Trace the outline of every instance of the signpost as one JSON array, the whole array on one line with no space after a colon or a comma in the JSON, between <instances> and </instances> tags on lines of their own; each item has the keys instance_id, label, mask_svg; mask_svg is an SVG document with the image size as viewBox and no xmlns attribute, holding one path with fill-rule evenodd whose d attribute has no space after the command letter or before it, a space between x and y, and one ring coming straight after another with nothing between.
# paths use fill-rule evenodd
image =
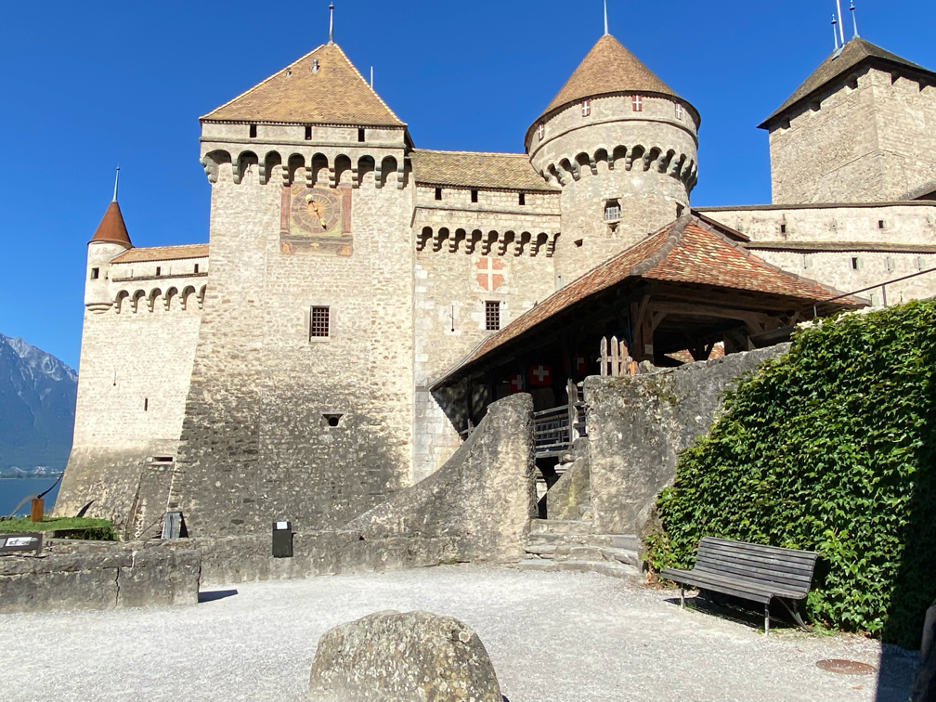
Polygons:
<instances>
[{"instance_id":1,"label":"signpost","mask_svg":"<svg viewBox=\"0 0 936 702\"><path fill-rule=\"evenodd\" d=\"M34 551L37 556L41 554L43 543L43 536L41 532L34 532L32 533L4 534L0 534L0 555L9 554L18 554L30 551Z\"/></svg>"}]
</instances>

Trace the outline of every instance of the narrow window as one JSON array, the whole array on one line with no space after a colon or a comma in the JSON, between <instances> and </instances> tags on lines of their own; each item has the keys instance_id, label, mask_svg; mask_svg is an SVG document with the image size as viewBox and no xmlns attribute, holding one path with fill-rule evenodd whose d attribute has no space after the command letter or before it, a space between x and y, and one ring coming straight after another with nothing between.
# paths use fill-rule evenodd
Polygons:
<instances>
[{"instance_id":1,"label":"narrow window","mask_svg":"<svg viewBox=\"0 0 936 702\"><path fill-rule=\"evenodd\" d=\"M854 270L859 270L860 268L860 259L857 257L852 257L851 260L851 269Z\"/></svg>"},{"instance_id":2,"label":"narrow window","mask_svg":"<svg viewBox=\"0 0 936 702\"><path fill-rule=\"evenodd\" d=\"M330 334L330 322L329 307L323 307L316 306L311 308L310 325L310 338L327 338Z\"/></svg>"},{"instance_id":3,"label":"narrow window","mask_svg":"<svg viewBox=\"0 0 936 702\"><path fill-rule=\"evenodd\" d=\"M496 331L500 329L500 301L485 301L485 313L486 331Z\"/></svg>"},{"instance_id":4,"label":"narrow window","mask_svg":"<svg viewBox=\"0 0 936 702\"><path fill-rule=\"evenodd\" d=\"M683 109L682 105L677 103L675 106L675 110L676 118L680 120L682 120L683 116Z\"/></svg>"},{"instance_id":5,"label":"narrow window","mask_svg":"<svg viewBox=\"0 0 936 702\"><path fill-rule=\"evenodd\" d=\"M306 126L305 127L305 133L304 138L308 141L312 140L312 126L308 125Z\"/></svg>"},{"instance_id":6,"label":"narrow window","mask_svg":"<svg viewBox=\"0 0 936 702\"><path fill-rule=\"evenodd\" d=\"M885 224L884 220L879 220L877 224L878 229L883 229L885 228Z\"/></svg>"},{"instance_id":7,"label":"narrow window","mask_svg":"<svg viewBox=\"0 0 936 702\"><path fill-rule=\"evenodd\" d=\"M313 61L312 69L311 70L313 74L317 74L319 71L320 66L320 62L318 58L314 58Z\"/></svg>"},{"instance_id":8,"label":"narrow window","mask_svg":"<svg viewBox=\"0 0 936 702\"><path fill-rule=\"evenodd\" d=\"M518 202L520 206L525 206L526 202L525 193L519 193Z\"/></svg>"},{"instance_id":9,"label":"narrow window","mask_svg":"<svg viewBox=\"0 0 936 702\"><path fill-rule=\"evenodd\" d=\"M887 271L892 272L895 270L895 263L893 257L888 256L886 259L886 267Z\"/></svg>"},{"instance_id":10,"label":"narrow window","mask_svg":"<svg viewBox=\"0 0 936 702\"><path fill-rule=\"evenodd\" d=\"M632 98L632 107L633 111L638 112L643 112L643 106L642 97L639 95L634 95Z\"/></svg>"},{"instance_id":11,"label":"narrow window","mask_svg":"<svg viewBox=\"0 0 936 702\"><path fill-rule=\"evenodd\" d=\"M358 131L358 142L362 143L365 142L366 137L366 133L364 128L359 128Z\"/></svg>"},{"instance_id":12,"label":"narrow window","mask_svg":"<svg viewBox=\"0 0 936 702\"><path fill-rule=\"evenodd\" d=\"M537 136L540 141L544 138L545 126L543 123L540 123L537 128Z\"/></svg>"},{"instance_id":13,"label":"narrow window","mask_svg":"<svg viewBox=\"0 0 936 702\"><path fill-rule=\"evenodd\" d=\"M478 203L478 191L476 190L472 190L471 193L471 202L474 203Z\"/></svg>"},{"instance_id":14,"label":"narrow window","mask_svg":"<svg viewBox=\"0 0 936 702\"><path fill-rule=\"evenodd\" d=\"M442 188L435 188L435 200L437 201L441 201L442 199Z\"/></svg>"},{"instance_id":15,"label":"narrow window","mask_svg":"<svg viewBox=\"0 0 936 702\"><path fill-rule=\"evenodd\" d=\"M155 274L158 278L161 274L161 267L157 266Z\"/></svg>"},{"instance_id":16,"label":"narrow window","mask_svg":"<svg viewBox=\"0 0 936 702\"><path fill-rule=\"evenodd\" d=\"M199 273L199 264L195 263L197 264L194 264L194 273L197 274Z\"/></svg>"},{"instance_id":17,"label":"narrow window","mask_svg":"<svg viewBox=\"0 0 936 702\"><path fill-rule=\"evenodd\" d=\"M582 116L585 117L589 116L591 112L591 105L590 100L584 100L581 105Z\"/></svg>"},{"instance_id":18,"label":"narrow window","mask_svg":"<svg viewBox=\"0 0 936 702\"><path fill-rule=\"evenodd\" d=\"M682 204L677 204L676 207L676 215L677 219L682 216L683 213L685 208Z\"/></svg>"},{"instance_id":19,"label":"narrow window","mask_svg":"<svg viewBox=\"0 0 936 702\"><path fill-rule=\"evenodd\" d=\"M144 411L148 411L148 398L145 398L144 403Z\"/></svg>"},{"instance_id":20,"label":"narrow window","mask_svg":"<svg viewBox=\"0 0 936 702\"><path fill-rule=\"evenodd\" d=\"M249 137L252 138L256 138L257 136L257 125L253 124L252 123L249 127Z\"/></svg>"},{"instance_id":21,"label":"narrow window","mask_svg":"<svg viewBox=\"0 0 936 702\"><path fill-rule=\"evenodd\" d=\"M784 223L780 225L780 231L782 234L786 234L787 232L787 225Z\"/></svg>"},{"instance_id":22,"label":"narrow window","mask_svg":"<svg viewBox=\"0 0 936 702\"><path fill-rule=\"evenodd\" d=\"M614 199L615 200L608 200L605 205L604 218L607 221L617 220L621 218L621 208L618 200Z\"/></svg>"},{"instance_id":23,"label":"narrow window","mask_svg":"<svg viewBox=\"0 0 936 702\"><path fill-rule=\"evenodd\" d=\"M99 279L99 268L92 268L91 271L91 276L90 276L92 280L96 280Z\"/></svg>"}]
</instances>

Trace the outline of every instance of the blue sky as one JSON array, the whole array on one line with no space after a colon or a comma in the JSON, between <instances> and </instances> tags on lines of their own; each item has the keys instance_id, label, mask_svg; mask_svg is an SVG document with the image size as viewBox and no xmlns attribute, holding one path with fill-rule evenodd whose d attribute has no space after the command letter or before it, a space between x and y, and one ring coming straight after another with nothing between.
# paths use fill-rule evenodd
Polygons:
<instances>
[{"instance_id":1,"label":"blue sky","mask_svg":"<svg viewBox=\"0 0 936 702\"><path fill-rule=\"evenodd\" d=\"M198 118L327 40L328 0L287 3L105 0L47 0L40 3L4 3L0 37L0 115L6 166L0 170L0 194L3 273L0 277L0 333L21 337L78 368L86 246L110 199L115 164L121 164L121 204L134 244L146 246L207 242L209 186L198 160ZM523 135L602 33L602 0L476 0L472 2L336 0L336 40L365 75L374 65L376 90L409 127L417 147L521 152ZM609 0L610 32L701 112L700 181L692 197L696 206L770 202L768 136L755 126L779 106L833 49L830 21L836 0L788 0L784 2L641 2ZM859 29L863 37L914 62L936 70L936 4L930 0L858 0Z\"/></svg>"}]
</instances>

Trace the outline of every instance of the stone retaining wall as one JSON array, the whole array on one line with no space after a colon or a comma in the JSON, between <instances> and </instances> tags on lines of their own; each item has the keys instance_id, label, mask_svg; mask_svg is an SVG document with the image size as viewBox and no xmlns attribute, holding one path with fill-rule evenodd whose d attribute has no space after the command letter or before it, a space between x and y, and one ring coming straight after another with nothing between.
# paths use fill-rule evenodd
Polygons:
<instances>
[{"instance_id":1,"label":"stone retaining wall","mask_svg":"<svg viewBox=\"0 0 936 702\"><path fill-rule=\"evenodd\" d=\"M53 545L43 556L0 556L0 613L82 609L105 609L162 605L196 604L198 600L202 554L198 549L161 547L135 548L133 544L111 544L107 547L83 551L79 548L63 548L58 551Z\"/></svg>"}]
</instances>

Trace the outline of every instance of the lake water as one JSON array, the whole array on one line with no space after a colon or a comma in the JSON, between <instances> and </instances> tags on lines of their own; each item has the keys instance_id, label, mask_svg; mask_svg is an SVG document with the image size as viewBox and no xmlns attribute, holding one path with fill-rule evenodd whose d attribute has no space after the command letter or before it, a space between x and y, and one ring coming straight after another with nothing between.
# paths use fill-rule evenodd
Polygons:
<instances>
[{"instance_id":1,"label":"lake water","mask_svg":"<svg viewBox=\"0 0 936 702\"><path fill-rule=\"evenodd\" d=\"M0 479L0 516L9 516L20 500L28 495L41 493L48 489L55 483L56 479L28 479ZM60 486L56 486L54 490L44 497L46 513L51 512ZM30 503L28 502L18 510L18 515L29 515Z\"/></svg>"}]
</instances>

